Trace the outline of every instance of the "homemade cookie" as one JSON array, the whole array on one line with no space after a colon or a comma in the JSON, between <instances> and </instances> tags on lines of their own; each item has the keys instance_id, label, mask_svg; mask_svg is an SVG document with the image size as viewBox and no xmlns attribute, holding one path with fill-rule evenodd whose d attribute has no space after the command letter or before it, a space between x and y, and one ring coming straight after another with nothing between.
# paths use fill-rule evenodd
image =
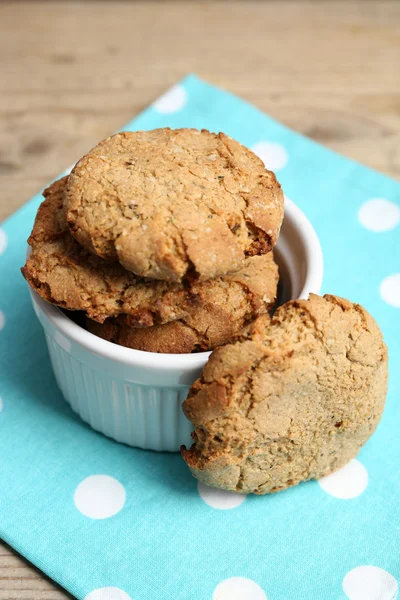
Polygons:
<instances>
[{"instance_id":1,"label":"homemade cookie","mask_svg":"<svg viewBox=\"0 0 400 600\"><path fill-rule=\"evenodd\" d=\"M182 448L182 453L194 476L208 485L238 492L264 494L281 490L309 479L319 478L341 467L354 457L376 428L383 411L387 389L388 364L387 351L377 324L361 306L337 297L311 295L308 301L291 301L279 308L271 321L267 316L258 318L236 342L215 350L183 405L184 413L195 427L192 449Z\"/></svg>"},{"instance_id":2,"label":"homemade cookie","mask_svg":"<svg viewBox=\"0 0 400 600\"><path fill-rule=\"evenodd\" d=\"M124 314L127 324L134 326L151 326L185 318L190 327L190 316L195 310L200 314L208 311L218 319L231 319L234 323L244 322L266 312L275 298L278 270L271 253L246 259L244 267L234 274L209 281L187 284L145 280L137 277L117 263L109 263L82 248L71 235L65 222L63 204L63 194L68 177L64 177L51 185L44 193L45 199L39 209L31 235L28 241L32 248L32 252L22 272L32 287L47 301L67 309L84 311L90 318L102 322L107 318Z\"/></svg>"},{"instance_id":3,"label":"homemade cookie","mask_svg":"<svg viewBox=\"0 0 400 600\"><path fill-rule=\"evenodd\" d=\"M108 319L102 324L87 318L87 327L89 331L102 338L117 344L138 350L161 353L187 353L210 350L227 342L242 329L249 317L249 310L248 303L244 301L243 288L235 282L225 288L223 295L217 293L214 299L209 293L209 299L199 303L198 307L180 319L163 325L148 327L133 327L127 324L130 319L124 315ZM269 255L264 257L254 257L247 259L247 263L252 263L247 270L246 276L241 270L242 276L252 278L260 287L259 294L263 294L264 306L260 305L262 312L272 310L277 293L278 277L278 267L273 261L268 259ZM261 263L267 263L267 268L263 269Z\"/></svg>"},{"instance_id":4,"label":"homemade cookie","mask_svg":"<svg viewBox=\"0 0 400 600\"><path fill-rule=\"evenodd\" d=\"M81 245L104 259L120 262L124 267L140 276L169 281L179 281L187 276L205 280L236 271L242 267L246 256L261 255L269 252L277 242L283 215L283 194L274 174L266 169L260 159L252 152L223 133L215 134L205 130L164 128L151 131L127 132L119 133L101 142L77 163L69 178L65 194L66 216L71 232Z\"/></svg>"},{"instance_id":5,"label":"homemade cookie","mask_svg":"<svg viewBox=\"0 0 400 600\"><path fill-rule=\"evenodd\" d=\"M114 319L108 319L102 324L87 318L86 324L88 331L99 337L111 342L130 348L144 351L160 353L174 353L179 354L188 353L202 349L199 344L199 341L204 343L204 338L197 331L180 320L157 326L149 327L131 327L127 325L122 316Z\"/></svg>"}]
</instances>

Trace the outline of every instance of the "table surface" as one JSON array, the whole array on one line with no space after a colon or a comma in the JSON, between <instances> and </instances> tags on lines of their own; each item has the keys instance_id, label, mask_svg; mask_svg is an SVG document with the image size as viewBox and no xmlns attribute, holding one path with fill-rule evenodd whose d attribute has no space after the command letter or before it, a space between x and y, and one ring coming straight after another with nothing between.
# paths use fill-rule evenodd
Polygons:
<instances>
[{"instance_id":1,"label":"table surface","mask_svg":"<svg viewBox=\"0 0 400 600\"><path fill-rule=\"evenodd\" d=\"M192 72L249 100L276 119L335 150L396 178L400 178L400 100L399 77L400 55L400 4L397 0L253 1L207 1L74 2L60 0L56 2L1 2L0 7L1 104L0 137L0 221L10 214L45 184L99 141L120 127L186 73ZM56 600L69 597L5 545L0 545L0 600Z\"/></svg>"}]
</instances>

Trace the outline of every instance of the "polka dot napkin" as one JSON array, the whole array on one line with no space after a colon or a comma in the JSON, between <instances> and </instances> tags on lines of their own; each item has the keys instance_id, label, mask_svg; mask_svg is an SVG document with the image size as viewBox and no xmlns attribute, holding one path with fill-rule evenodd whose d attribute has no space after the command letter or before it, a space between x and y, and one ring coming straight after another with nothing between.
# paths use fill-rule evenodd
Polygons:
<instances>
[{"instance_id":1,"label":"polka dot napkin","mask_svg":"<svg viewBox=\"0 0 400 600\"><path fill-rule=\"evenodd\" d=\"M395 600L400 578L400 438L399 433L400 411L400 186L396 182L340 156L282 126L243 101L190 75L129 124L127 129L188 126L226 132L255 150L270 168L276 171L287 195L305 211L321 239L325 264L323 291L341 295L361 303L375 316L385 335L391 359L390 387L385 414L377 432L351 464L319 482L310 482L269 497L242 496L208 489L194 480L180 456L131 449L104 438L81 422L62 399L52 375L42 332L29 302L27 286L18 270L24 262L25 245L40 199L38 195L0 228L0 536L80 600Z\"/></svg>"}]
</instances>

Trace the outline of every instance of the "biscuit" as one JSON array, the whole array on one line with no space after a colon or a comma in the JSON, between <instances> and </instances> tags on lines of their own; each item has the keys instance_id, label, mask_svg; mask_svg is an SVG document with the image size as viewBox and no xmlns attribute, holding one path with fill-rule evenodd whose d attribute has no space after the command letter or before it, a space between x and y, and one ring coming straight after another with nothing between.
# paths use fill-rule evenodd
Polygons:
<instances>
[{"instance_id":1,"label":"biscuit","mask_svg":"<svg viewBox=\"0 0 400 600\"><path fill-rule=\"evenodd\" d=\"M123 318L120 317L108 319L102 324L90 319L85 320L88 331L101 338L114 343L133 349L151 352L179 354L190 353L196 350L201 350L200 344L205 340L194 328L188 326L181 320L175 321L161 325L149 327L131 327L127 325Z\"/></svg>"},{"instance_id":2,"label":"biscuit","mask_svg":"<svg viewBox=\"0 0 400 600\"><path fill-rule=\"evenodd\" d=\"M267 311L274 297L278 275L278 270L271 253L246 259L244 267L234 274L203 282L177 283L145 280L124 269L119 263L109 263L82 248L70 234L64 218L63 195L68 177L64 177L51 185L44 193L45 199L39 209L31 235L28 241L32 248L32 252L22 272L29 283L42 298L65 309L83 311L91 318L101 323L107 318L124 314L127 324L133 326L153 326L180 319L187 319L195 311L209 311L213 315L214 306L221 306L220 317L224 303L237 313L236 321L243 318L243 322Z\"/></svg>"},{"instance_id":3,"label":"biscuit","mask_svg":"<svg viewBox=\"0 0 400 600\"><path fill-rule=\"evenodd\" d=\"M187 325L181 320L175 321L162 325L150 327L128 327L122 318L107 319L102 325L87 318L87 329L95 335L106 340L129 348L150 352L180 354L212 349L207 347L207 337L193 328Z\"/></svg>"},{"instance_id":4,"label":"biscuit","mask_svg":"<svg viewBox=\"0 0 400 600\"><path fill-rule=\"evenodd\" d=\"M277 241L283 216L283 194L274 174L266 169L260 159L252 152L223 133L215 134L205 130L164 128L148 131L118 133L101 142L78 162L70 175L65 193L66 218L73 236L87 249L105 259L119 262L126 268L139 276L168 281L179 281L184 278L207 280L240 269L246 256L261 255L270 251Z\"/></svg>"},{"instance_id":5,"label":"biscuit","mask_svg":"<svg viewBox=\"0 0 400 600\"><path fill-rule=\"evenodd\" d=\"M183 405L185 415L195 427L191 449L182 448L182 453L194 476L207 485L243 493L264 494L281 490L310 479L317 479L341 467L355 456L377 427L383 411L387 389L388 365L387 350L377 324L361 306L335 296L310 296L309 301L291 301L279 308L271 320L267 316L258 318L237 341L214 351L204 369L201 378L196 381Z\"/></svg>"},{"instance_id":6,"label":"biscuit","mask_svg":"<svg viewBox=\"0 0 400 600\"><path fill-rule=\"evenodd\" d=\"M103 324L87 319L87 330L104 339L129 348L158 353L187 353L210 350L231 340L234 335L238 334L248 320L273 309L277 293L278 279L278 268L272 259L272 253L265 256L247 258L248 267L245 274L243 269L228 286L224 286L223 293L210 294L198 303L198 307L180 319L161 325L149 327L133 327L129 325L129 317L122 315L117 318L107 319ZM240 273L243 281L249 278L258 288L258 295L263 301L256 310L250 311L246 297L246 292L238 282ZM199 289L206 286L199 284ZM228 280L228 276L220 279Z\"/></svg>"}]
</instances>

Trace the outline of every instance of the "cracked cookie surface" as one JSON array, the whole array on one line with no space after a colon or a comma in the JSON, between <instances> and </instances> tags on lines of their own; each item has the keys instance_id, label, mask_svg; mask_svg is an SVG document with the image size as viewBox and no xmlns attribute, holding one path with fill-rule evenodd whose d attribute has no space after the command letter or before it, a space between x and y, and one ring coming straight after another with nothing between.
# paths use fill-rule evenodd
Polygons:
<instances>
[{"instance_id":1,"label":"cracked cookie surface","mask_svg":"<svg viewBox=\"0 0 400 600\"><path fill-rule=\"evenodd\" d=\"M107 262L81 247L70 233L65 221L63 202L63 194L68 178L66 177L50 185L44 193L45 199L40 206L31 235L28 241L33 250L22 271L26 279L42 298L65 309L84 311L90 318L102 323L106 318L123 315L127 324L135 327L157 325L180 319L189 319L194 311L212 311L214 304L227 314L226 305L232 312L231 319L244 322L266 312L275 298L278 270L271 253L246 259L244 267L236 273L208 281L187 284L145 280L124 269L120 264Z\"/></svg>"},{"instance_id":2,"label":"cracked cookie surface","mask_svg":"<svg viewBox=\"0 0 400 600\"><path fill-rule=\"evenodd\" d=\"M87 319L87 327L89 331L102 338L117 344L139 350L161 353L187 353L210 350L227 342L242 329L246 322L265 312L272 310L276 298L279 277L278 268L271 253L265 256L257 256L246 259L247 266L235 275L222 277L219 286L215 285L217 280L210 285L198 284L199 294L196 308L179 319L166 324L150 327L133 327L129 325L130 318L124 315L116 318L107 319L103 324ZM249 295L249 284L255 294L251 302Z\"/></svg>"},{"instance_id":3,"label":"cracked cookie surface","mask_svg":"<svg viewBox=\"0 0 400 600\"><path fill-rule=\"evenodd\" d=\"M72 170L65 193L66 218L73 236L88 250L108 260L118 261L127 269L140 276L169 281L178 281L187 277L205 280L236 271L242 267L246 256L267 254L277 242L283 215L283 193L273 173L265 169L264 164L255 154L223 133L214 134L205 130L185 129L170 130L166 128L151 131L123 132L104 140L80 160Z\"/></svg>"},{"instance_id":4,"label":"cracked cookie surface","mask_svg":"<svg viewBox=\"0 0 400 600\"><path fill-rule=\"evenodd\" d=\"M388 363L386 346L376 322L361 306L331 295L321 297L311 294L309 300L291 301L279 308L271 320L266 316L259 317L234 343L214 350L200 378L196 381L183 405L185 415L194 425L194 443L190 449L182 448L182 453L193 474L207 485L244 493L264 494L281 490L309 479L317 479L341 467L355 456L377 427L383 411L387 389Z\"/></svg>"}]
</instances>

